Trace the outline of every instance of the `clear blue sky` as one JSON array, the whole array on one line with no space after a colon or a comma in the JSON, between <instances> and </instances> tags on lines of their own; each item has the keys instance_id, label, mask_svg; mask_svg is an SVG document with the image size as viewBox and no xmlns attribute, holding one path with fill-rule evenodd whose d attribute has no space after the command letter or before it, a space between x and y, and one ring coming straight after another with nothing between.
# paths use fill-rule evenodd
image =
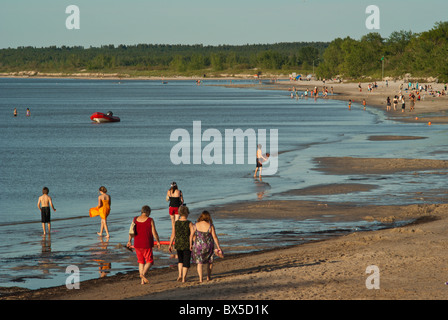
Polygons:
<instances>
[{"instance_id":1,"label":"clear blue sky","mask_svg":"<svg viewBox=\"0 0 448 320\"><path fill-rule=\"evenodd\" d=\"M384 37L388 37L392 31L408 30L419 32L431 29L436 22L448 20L448 0L269 0L93 0L0 0L0 48L23 46L45 47L50 45L89 46L148 43L157 44L201 44L208 45L231 44L246 44L309 41L330 41L336 38L349 36L356 39L370 32L364 25L368 16L365 12L368 5L377 5L380 10L380 30L376 30ZM64 11L68 5L77 5L80 10L80 30L68 30L64 24L69 15Z\"/></svg>"}]
</instances>

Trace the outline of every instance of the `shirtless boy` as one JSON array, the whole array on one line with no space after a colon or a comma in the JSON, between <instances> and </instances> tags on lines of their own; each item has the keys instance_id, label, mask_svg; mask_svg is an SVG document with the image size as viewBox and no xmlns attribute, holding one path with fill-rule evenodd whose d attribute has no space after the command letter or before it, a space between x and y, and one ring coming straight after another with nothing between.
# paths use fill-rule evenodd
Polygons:
<instances>
[{"instance_id":1,"label":"shirtless boy","mask_svg":"<svg viewBox=\"0 0 448 320\"><path fill-rule=\"evenodd\" d=\"M38 201L37 206L41 212L41 219L43 231L44 236L46 234L46 230L45 225L46 223L48 226L48 233L50 233L51 226L50 219L50 204L54 212L56 210L53 205L51 197L48 195L49 191L48 187L44 187L42 191L43 195L39 197Z\"/></svg>"},{"instance_id":2,"label":"shirtless boy","mask_svg":"<svg viewBox=\"0 0 448 320\"><path fill-rule=\"evenodd\" d=\"M263 156L261 148L262 148L261 144L259 144L257 148L256 159L256 167L254 175L254 178L256 178L257 172L259 169L259 179L261 179L262 169L262 162L269 160ZM269 157L269 154L266 154L267 157Z\"/></svg>"}]
</instances>

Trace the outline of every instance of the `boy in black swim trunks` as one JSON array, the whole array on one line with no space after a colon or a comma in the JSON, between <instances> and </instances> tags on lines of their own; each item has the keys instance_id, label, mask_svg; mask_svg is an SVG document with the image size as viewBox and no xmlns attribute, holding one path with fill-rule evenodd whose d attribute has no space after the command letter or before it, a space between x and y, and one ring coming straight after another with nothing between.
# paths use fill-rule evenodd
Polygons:
<instances>
[{"instance_id":1,"label":"boy in black swim trunks","mask_svg":"<svg viewBox=\"0 0 448 320\"><path fill-rule=\"evenodd\" d=\"M267 158L265 158L262 154L262 150L261 149L262 147L260 143L257 147L256 160L256 167L254 175L254 178L256 178L257 172L259 169L259 179L261 179L262 169L262 162L267 161ZM266 156L269 157L269 154Z\"/></svg>"},{"instance_id":2,"label":"boy in black swim trunks","mask_svg":"<svg viewBox=\"0 0 448 320\"><path fill-rule=\"evenodd\" d=\"M41 219L44 236L46 234L46 230L45 225L46 223L48 226L48 233L50 233L51 226L50 219L50 204L54 212L56 210L53 205L51 197L48 195L49 191L48 187L44 187L42 191L43 195L39 197L38 201L37 206L41 212Z\"/></svg>"}]
</instances>

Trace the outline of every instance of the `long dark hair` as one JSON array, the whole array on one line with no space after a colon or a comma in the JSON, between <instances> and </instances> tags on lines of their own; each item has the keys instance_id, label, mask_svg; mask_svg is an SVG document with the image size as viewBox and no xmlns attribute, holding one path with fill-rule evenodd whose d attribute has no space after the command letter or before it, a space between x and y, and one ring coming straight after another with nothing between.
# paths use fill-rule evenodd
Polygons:
<instances>
[{"instance_id":1,"label":"long dark hair","mask_svg":"<svg viewBox=\"0 0 448 320\"><path fill-rule=\"evenodd\" d=\"M178 190L178 186L177 186L176 182L172 182L171 184L170 193L173 194L174 192L174 191Z\"/></svg>"}]
</instances>

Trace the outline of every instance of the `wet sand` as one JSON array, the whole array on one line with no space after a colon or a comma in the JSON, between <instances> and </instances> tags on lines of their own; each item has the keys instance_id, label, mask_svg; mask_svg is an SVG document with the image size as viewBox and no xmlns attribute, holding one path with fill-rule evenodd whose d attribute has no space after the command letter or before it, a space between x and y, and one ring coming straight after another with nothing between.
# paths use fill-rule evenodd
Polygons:
<instances>
[{"instance_id":1,"label":"wet sand","mask_svg":"<svg viewBox=\"0 0 448 320\"><path fill-rule=\"evenodd\" d=\"M153 300L291 300L302 299L317 300L332 299L355 300L446 299L448 275L447 258L445 254L448 243L446 232L448 225L448 205L443 203L400 206L361 206L351 203L332 203L286 200L265 200L230 204L226 206L214 208L214 215L241 216L250 219L274 218L283 219L302 219L325 216L343 220L359 219L387 222L415 220L412 224L401 227L368 232L358 232L321 241L317 241L295 246L253 253L227 256L223 259L217 259L214 265L212 280L199 284L195 265L190 269L186 284L177 282L177 266L151 270L149 274L150 285L141 285L137 272L81 282L80 290L68 290L65 286L29 291L8 289L12 293L3 295L0 299L79 300L113 300L130 299ZM443 160L358 158L343 157L339 158L317 158L318 169L328 174L386 174L405 171L438 170L438 174L446 174L448 162ZM433 122L445 123L446 97L433 102L426 99L427 104L417 102L415 114L405 116L395 112L393 116L407 121L422 121L420 113L435 113ZM376 187L366 184L317 185L311 188L288 191L294 194L321 194L354 193ZM358 102L363 97L356 93L357 85L343 87L345 91L335 85L335 92L340 94L339 98L351 98ZM379 289L368 289L366 283L370 274L365 270L372 265L377 266L379 271ZM368 105L377 103L376 107L382 107L383 96L373 93L367 100ZM383 140L405 138L384 135ZM418 113L419 120L413 116Z\"/></svg>"},{"instance_id":2,"label":"wet sand","mask_svg":"<svg viewBox=\"0 0 448 320\"><path fill-rule=\"evenodd\" d=\"M385 174L406 171L419 171L443 169L448 169L448 160L416 159L401 159L383 158L379 159L365 158L341 157L320 157L314 159L318 166L317 169L329 174Z\"/></svg>"}]
</instances>

